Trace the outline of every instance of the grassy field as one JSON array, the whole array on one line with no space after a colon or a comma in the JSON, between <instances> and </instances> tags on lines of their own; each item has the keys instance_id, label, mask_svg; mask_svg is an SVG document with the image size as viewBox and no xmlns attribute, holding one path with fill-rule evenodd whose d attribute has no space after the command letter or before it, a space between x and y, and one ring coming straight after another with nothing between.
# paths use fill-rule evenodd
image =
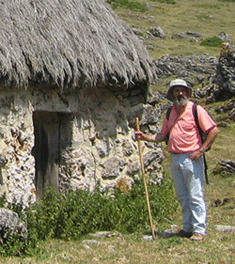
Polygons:
<instances>
[{"instance_id":1,"label":"grassy field","mask_svg":"<svg viewBox=\"0 0 235 264\"><path fill-rule=\"evenodd\" d=\"M132 27L142 29L144 41L147 47L151 44L152 48L148 50L152 58L157 59L167 54L174 56L183 56L195 54L201 54L205 52L215 56L219 55L219 49L211 47L210 48L199 45L203 39L216 36L222 32L230 36L231 43L234 43L234 32L235 20L234 16L235 8L235 1L230 1L208 0L207 1L199 0L175 0L176 4L165 4L170 1L133 0L129 2L137 2L148 7L145 12L136 11L119 8L114 9L118 15ZM173 39L171 35L188 31L202 33L201 37L196 38L197 42L191 42L190 38L184 39ZM157 27L159 26L166 32L166 39L154 38L149 38L148 31L153 27Z\"/></svg>"},{"instance_id":2,"label":"grassy field","mask_svg":"<svg viewBox=\"0 0 235 264\"><path fill-rule=\"evenodd\" d=\"M129 264L174 263L225 263L232 264L235 260L235 254L234 233L228 232L224 233L216 230L216 225L231 225L235 226L235 202L231 201L222 206L216 207L212 207L211 205L215 199L221 199L234 197L234 187L233 185L234 177L222 178L219 176L212 176L210 173L210 184L206 186L205 190L208 208L208 234L206 238L203 242L193 242L185 238L172 237L168 238L156 237L155 241L142 241L143 233L138 233L127 235L120 234L118 237L96 239L97 243L84 243L84 240L91 240L91 237L87 237L82 241L73 241L49 240L38 246L38 253L35 257L21 258L0 258L0 263L10 264L21 263L28 263L32 264L37 263L81 263L124 264L131 263ZM181 219L180 207L172 218L172 223L166 223L166 228L172 225L180 225ZM212 153L211 155L215 155L215 149Z\"/></svg>"},{"instance_id":3,"label":"grassy field","mask_svg":"<svg viewBox=\"0 0 235 264\"><path fill-rule=\"evenodd\" d=\"M84 243L84 240L93 239L88 236L81 240L75 241L49 240L38 245L38 249L34 256L24 258L12 257L4 258L0 256L0 263L10 264L21 263L46 263L50 264L59 263L83 263L122 264L183 263L226 263L230 264L235 263L235 252L234 233L217 231L216 225L228 225L235 226L235 200L231 199L226 204L217 207L211 206L216 199L234 198L235 188L234 183L235 179L234 175L225 178L220 175L213 175L213 169L220 160L234 160L235 154L235 126L234 122L229 122L229 127L220 129L220 133L212 149L206 154L209 168L209 178L210 184L205 186L205 192L208 210L208 235L203 242L192 242L187 239L176 237L166 238L158 237L153 241L142 241L143 233L137 233L127 235L119 234L119 236L108 238L96 238L97 243ZM147 7L145 12L118 7L114 10L132 27L141 29L143 33L142 38L147 46L151 45L153 49L149 49L150 56L155 59L167 54L174 56L184 56L195 54L209 53L214 56L219 56L219 48L202 47L199 42L208 37L212 37L222 32L229 35L232 43L234 43L235 11L235 1L202 0L176 0L176 4L161 3L157 1L133 0L131 2L137 2ZM203 35L199 38L197 42L191 42L187 39L171 39L172 34L188 31L199 32ZM161 231L175 225L181 227L181 210L179 206L177 211L172 216L171 221L165 223L160 227ZM160 25L167 34L166 39L147 38L149 29ZM163 146L166 157L163 163L164 169L169 173L169 155ZM215 119L228 121L226 116L214 115ZM205 107L214 108L226 102L218 102ZM160 90L161 86L157 86L153 89Z\"/></svg>"},{"instance_id":4,"label":"grassy field","mask_svg":"<svg viewBox=\"0 0 235 264\"><path fill-rule=\"evenodd\" d=\"M131 263L129 264L172 263L211 263L222 263L231 264L235 262L235 254L234 233L217 231L216 225L224 225L235 226L235 199L232 199L223 205L217 207L213 206L215 200L219 199L222 201L226 198L234 198L234 183L235 179L234 175L226 178L213 174L213 170L217 163L222 159L233 159L235 152L234 146L235 142L234 131L235 133L235 124L231 123L229 128L220 128L220 133L212 149L206 154L207 156L209 171L209 185L205 185L205 192L208 210L208 234L206 238L203 242L193 242L185 238L174 237L166 238L159 236L153 241L143 241L143 233L137 233L126 235L120 234L116 237L95 239L96 243L88 243L95 238L87 236L81 240L73 241L67 241L51 239L40 243L34 256L25 258L11 257L6 258L0 257L0 263L11 264L24 264L28 263L32 264L47 263L85 263L124 264ZM172 214L171 220L160 226L158 231L162 231L170 228L175 225L181 227L182 216L180 206L177 210L173 216ZM163 165L165 170L169 172L169 155L163 146L166 156ZM215 114L215 118L221 118L221 116Z\"/></svg>"}]
</instances>

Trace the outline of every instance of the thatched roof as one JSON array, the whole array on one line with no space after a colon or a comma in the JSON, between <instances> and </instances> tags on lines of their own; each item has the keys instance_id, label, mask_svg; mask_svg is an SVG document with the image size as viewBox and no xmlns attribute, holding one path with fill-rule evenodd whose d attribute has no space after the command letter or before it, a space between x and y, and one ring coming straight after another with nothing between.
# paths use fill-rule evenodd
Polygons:
<instances>
[{"instance_id":1,"label":"thatched roof","mask_svg":"<svg viewBox=\"0 0 235 264\"><path fill-rule=\"evenodd\" d=\"M0 2L0 75L2 83L24 87L31 83L42 83L59 86L62 90L73 89L86 85L106 85L111 82L126 87L134 84L151 82L154 78L151 61L146 50L139 40L125 24L103 0L8 0Z\"/></svg>"}]
</instances>

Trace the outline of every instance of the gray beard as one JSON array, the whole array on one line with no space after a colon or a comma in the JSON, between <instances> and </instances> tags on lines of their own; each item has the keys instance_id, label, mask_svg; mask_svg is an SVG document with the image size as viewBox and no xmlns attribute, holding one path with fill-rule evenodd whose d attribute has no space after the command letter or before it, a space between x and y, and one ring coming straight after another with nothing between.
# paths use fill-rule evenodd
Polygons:
<instances>
[{"instance_id":1,"label":"gray beard","mask_svg":"<svg viewBox=\"0 0 235 264\"><path fill-rule=\"evenodd\" d=\"M175 97L173 103L178 106L182 106L186 105L189 100L187 97Z\"/></svg>"}]
</instances>

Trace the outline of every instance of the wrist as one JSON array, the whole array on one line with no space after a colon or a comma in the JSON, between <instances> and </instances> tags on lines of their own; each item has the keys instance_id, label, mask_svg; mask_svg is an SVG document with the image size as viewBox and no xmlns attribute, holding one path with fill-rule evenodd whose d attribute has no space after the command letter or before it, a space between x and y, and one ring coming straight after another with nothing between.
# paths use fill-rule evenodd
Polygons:
<instances>
[{"instance_id":1,"label":"wrist","mask_svg":"<svg viewBox=\"0 0 235 264\"><path fill-rule=\"evenodd\" d=\"M203 148L199 149L199 152L204 153L206 151L205 148L201 147Z\"/></svg>"}]
</instances>

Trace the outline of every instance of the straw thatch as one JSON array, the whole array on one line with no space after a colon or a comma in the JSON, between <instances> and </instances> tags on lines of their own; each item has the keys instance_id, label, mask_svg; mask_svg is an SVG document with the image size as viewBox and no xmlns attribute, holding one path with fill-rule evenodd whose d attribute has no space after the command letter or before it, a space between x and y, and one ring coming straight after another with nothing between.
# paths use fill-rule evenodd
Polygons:
<instances>
[{"instance_id":1,"label":"straw thatch","mask_svg":"<svg viewBox=\"0 0 235 264\"><path fill-rule=\"evenodd\" d=\"M72 90L84 86L106 85L121 86L125 89L136 84L149 83L155 78L152 69L152 62L146 50L135 35L131 31L103 0L8 0L0 2L0 75L2 84L26 87L31 83L36 84L47 84L58 87L64 90Z\"/></svg>"}]
</instances>

